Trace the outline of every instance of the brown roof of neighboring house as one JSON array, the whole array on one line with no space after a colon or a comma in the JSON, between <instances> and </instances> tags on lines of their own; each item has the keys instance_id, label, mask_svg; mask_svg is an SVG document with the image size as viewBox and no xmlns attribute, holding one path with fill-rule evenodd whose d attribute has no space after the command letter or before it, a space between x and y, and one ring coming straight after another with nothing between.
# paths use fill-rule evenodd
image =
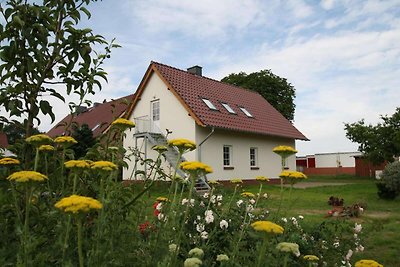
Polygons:
<instances>
[{"instance_id":1,"label":"brown roof of neighboring house","mask_svg":"<svg viewBox=\"0 0 400 267\"><path fill-rule=\"evenodd\" d=\"M183 70L152 61L139 87L135 98L128 109L126 116L130 116L145 87L148 80L153 73L157 74L166 84L169 90L173 93L194 119L198 125L253 133L306 140L309 140L299 131L281 114L259 94L256 92L231 85L202 76L196 75ZM206 105L202 99L209 99L218 110L212 110ZM227 104L234 110L235 114L230 114L221 103ZM245 108L253 117L248 117L240 108Z\"/></svg>"},{"instance_id":2,"label":"brown roof of neighboring house","mask_svg":"<svg viewBox=\"0 0 400 267\"><path fill-rule=\"evenodd\" d=\"M114 120L122 115L126 110L130 103L134 97L134 94L133 94L114 100L100 104L98 103L84 111L78 114L69 114L62 120L53 127L47 134L52 137L64 135L66 125L70 124L71 120L79 125L87 124L93 132L93 136L96 137L105 131L111 123Z\"/></svg>"},{"instance_id":3,"label":"brown roof of neighboring house","mask_svg":"<svg viewBox=\"0 0 400 267\"><path fill-rule=\"evenodd\" d=\"M8 143L8 139L6 134L2 132L0 132L0 148L7 148L9 144Z\"/></svg>"}]
</instances>

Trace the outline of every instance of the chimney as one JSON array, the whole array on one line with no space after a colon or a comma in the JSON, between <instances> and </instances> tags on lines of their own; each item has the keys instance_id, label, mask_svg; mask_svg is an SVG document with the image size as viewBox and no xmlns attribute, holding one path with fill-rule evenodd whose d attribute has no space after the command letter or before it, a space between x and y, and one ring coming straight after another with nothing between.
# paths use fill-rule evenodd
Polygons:
<instances>
[{"instance_id":1,"label":"chimney","mask_svg":"<svg viewBox=\"0 0 400 267\"><path fill-rule=\"evenodd\" d=\"M202 76L202 67L197 65L192 67L191 67L187 69L187 72L200 76Z\"/></svg>"}]
</instances>

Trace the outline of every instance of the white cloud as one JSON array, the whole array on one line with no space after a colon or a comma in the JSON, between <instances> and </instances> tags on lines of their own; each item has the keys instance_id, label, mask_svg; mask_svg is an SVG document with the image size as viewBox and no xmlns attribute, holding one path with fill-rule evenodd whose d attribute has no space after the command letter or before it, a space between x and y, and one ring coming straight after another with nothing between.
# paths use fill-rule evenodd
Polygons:
<instances>
[{"instance_id":1,"label":"white cloud","mask_svg":"<svg viewBox=\"0 0 400 267\"><path fill-rule=\"evenodd\" d=\"M322 0L321 3L320 3L322 7L326 10L328 10L332 9L335 3L335 0Z\"/></svg>"}]
</instances>

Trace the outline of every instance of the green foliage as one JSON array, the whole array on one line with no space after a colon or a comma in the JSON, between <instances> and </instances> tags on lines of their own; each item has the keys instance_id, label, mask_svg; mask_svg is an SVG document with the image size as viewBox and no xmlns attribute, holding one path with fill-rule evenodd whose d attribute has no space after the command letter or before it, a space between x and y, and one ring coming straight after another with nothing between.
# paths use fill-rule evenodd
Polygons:
<instances>
[{"instance_id":1,"label":"green foliage","mask_svg":"<svg viewBox=\"0 0 400 267\"><path fill-rule=\"evenodd\" d=\"M85 156L88 150L96 144L96 140L93 136L92 130L89 128L87 124L84 124L80 126L80 127L76 125L73 126L73 130L72 137L74 137L78 142L78 143L72 146L76 158L80 158Z\"/></svg>"},{"instance_id":2,"label":"green foliage","mask_svg":"<svg viewBox=\"0 0 400 267\"><path fill-rule=\"evenodd\" d=\"M364 120L353 123L346 123L345 126L346 135L350 140L359 144L359 151L364 153L364 154L368 159L377 164L386 161L392 162L394 158L400 156L400 108L398 107L392 116L381 116L382 122L376 125L366 124Z\"/></svg>"},{"instance_id":3,"label":"green foliage","mask_svg":"<svg viewBox=\"0 0 400 267\"><path fill-rule=\"evenodd\" d=\"M287 80L276 75L269 70L261 70L261 71L248 74L244 72L236 73L238 74L233 73L223 78L221 81L234 85L249 89L259 93L262 96L276 109L286 118L290 121L294 121L295 105L294 101L295 97L295 88Z\"/></svg>"},{"instance_id":4,"label":"green foliage","mask_svg":"<svg viewBox=\"0 0 400 267\"><path fill-rule=\"evenodd\" d=\"M2 130L7 136L9 145L13 145L17 143L19 141L21 141L25 139L25 131L26 127L24 124L17 121L10 121L10 122L3 125ZM32 130L32 134L39 134L40 132L35 126Z\"/></svg>"},{"instance_id":5,"label":"green foliage","mask_svg":"<svg viewBox=\"0 0 400 267\"><path fill-rule=\"evenodd\" d=\"M83 13L90 18L90 13L86 8L90 0L79 1L69 0L64 1L52 0L44 0L41 5L21 0L10 0L0 6L0 11L4 21L0 28L0 41L2 45L0 49L0 105L12 116L26 116L26 136L31 136L34 119L40 125L40 121L37 116L41 113L50 116L53 122L55 118L51 104L43 96L52 96L65 102L63 94L77 94L82 100L86 94L94 94L96 87L102 88L99 79L106 79L106 74L101 66L105 58L109 57L111 48L118 46L112 43L108 44L102 36L94 34L90 28L80 29L78 25ZM97 45L105 45L105 53L96 53L91 48ZM4 117L0 117L1 121L9 121Z\"/></svg>"},{"instance_id":6,"label":"green foliage","mask_svg":"<svg viewBox=\"0 0 400 267\"><path fill-rule=\"evenodd\" d=\"M378 188L378 195L382 198L389 199L393 199L400 194L400 162L396 161L398 162L389 163L385 168L382 173L381 177L381 181L377 184Z\"/></svg>"}]
</instances>

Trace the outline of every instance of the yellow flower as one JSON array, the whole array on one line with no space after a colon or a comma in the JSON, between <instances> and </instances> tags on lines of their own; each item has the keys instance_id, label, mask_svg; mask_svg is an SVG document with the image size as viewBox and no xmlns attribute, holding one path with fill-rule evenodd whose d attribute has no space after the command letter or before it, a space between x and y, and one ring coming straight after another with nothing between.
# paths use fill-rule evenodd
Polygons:
<instances>
[{"instance_id":1,"label":"yellow flower","mask_svg":"<svg viewBox=\"0 0 400 267\"><path fill-rule=\"evenodd\" d=\"M37 146L44 144L48 144L53 142L53 139L48 136L49 135L41 134L36 134L38 135L34 135L27 138L24 140L28 143Z\"/></svg>"},{"instance_id":2,"label":"yellow flower","mask_svg":"<svg viewBox=\"0 0 400 267\"><path fill-rule=\"evenodd\" d=\"M243 183L242 179L238 178L234 178L230 180L231 183L236 184L242 184Z\"/></svg>"},{"instance_id":3,"label":"yellow flower","mask_svg":"<svg viewBox=\"0 0 400 267\"><path fill-rule=\"evenodd\" d=\"M90 163L85 160L70 160L64 163L64 164L66 168L71 169L86 169L90 168Z\"/></svg>"},{"instance_id":4,"label":"yellow flower","mask_svg":"<svg viewBox=\"0 0 400 267\"><path fill-rule=\"evenodd\" d=\"M298 257L299 255L300 257L299 245L295 243L285 242L280 242L276 247L279 251L283 252L287 252L292 253Z\"/></svg>"},{"instance_id":5,"label":"yellow flower","mask_svg":"<svg viewBox=\"0 0 400 267\"><path fill-rule=\"evenodd\" d=\"M290 171L286 170L284 171L282 171L279 176L281 178L300 179L307 179L307 176L301 172L294 171Z\"/></svg>"},{"instance_id":6,"label":"yellow flower","mask_svg":"<svg viewBox=\"0 0 400 267\"><path fill-rule=\"evenodd\" d=\"M303 257L305 260L312 261L318 261L319 259L317 256L313 255L306 255Z\"/></svg>"},{"instance_id":7,"label":"yellow flower","mask_svg":"<svg viewBox=\"0 0 400 267\"><path fill-rule=\"evenodd\" d=\"M77 195L71 195L71 196L63 198L55 204L55 207L66 212L70 212L75 214L79 212L88 212L93 209L98 210L102 208L104 206L99 201L90 197L86 197Z\"/></svg>"},{"instance_id":8,"label":"yellow flower","mask_svg":"<svg viewBox=\"0 0 400 267\"><path fill-rule=\"evenodd\" d=\"M373 260L360 260L355 263L355 267L383 267L383 265L382 265L377 262Z\"/></svg>"},{"instance_id":9,"label":"yellow flower","mask_svg":"<svg viewBox=\"0 0 400 267\"><path fill-rule=\"evenodd\" d=\"M111 123L114 127L115 126L122 128L131 128L135 127L135 123L129 120L123 118L119 118L115 120Z\"/></svg>"},{"instance_id":10,"label":"yellow flower","mask_svg":"<svg viewBox=\"0 0 400 267\"><path fill-rule=\"evenodd\" d=\"M46 152L50 152L55 150L54 146L50 145L42 145L39 147L39 151Z\"/></svg>"},{"instance_id":11,"label":"yellow flower","mask_svg":"<svg viewBox=\"0 0 400 267\"><path fill-rule=\"evenodd\" d=\"M167 202L170 200L168 198L164 197L158 197L157 196L156 201L161 202Z\"/></svg>"},{"instance_id":12,"label":"yellow flower","mask_svg":"<svg viewBox=\"0 0 400 267\"><path fill-rule=\"evenodd\" d=\"M195 149L196 149L196 144L193 142L189 140L185 139L174 139L169 141L168 142L168 146L173 146L177 147L181 152L188 150L186 151L191 151Z\"/></svg>"},{"instance_id":13,"label":"yellow flower","mask_svg":"<svg viewBox=\"0 0 400 267\"><path fill-rule=\"evenodd\" d=\"M19 165L20 163L20 161L16 159L8 157L7 157L0 159L0 165Z\"/></svg>"},{"instance_id":14,"label":"yellow flower","mask_svg":"<svg viewBox=\"0 0 400 267\"><path fill-rule=\"evenodd\" d=\"M281 234L284 232L284 228L282 227L281 226L269 221L257 221L251 224L251 225L255 231L261 231L269 233Z\"/></svg>"},{"instance_id":15,"label":"yellow flower","mask_svg":"<svg viewBox=\"0 0 400 267\"><path fill-rule=\"evenodd\" d=\"M152 147L152 149L160 153L162 153L168 150L168 148L166 146L162 145L156 145Z\"/></svg>"},{"instance_id":16,"label":"yellow flower","mask_svg":"<svg viewBox=\"0 0 400 267\"><path fill-rule=\"evenodd\" d=\"M297 150L289 146L278 146L273 149L273 152L279 155L284 159L298 152L297 151Z\"/></svg>"},{"instance_id":17,"label":"yellow flower","mask_svg":"<svg viewBox=\"0 0 400 267\"><path fill-rule=\"evenodd\" d=\"M54 142L64 146L68 146L78 143L73 137L69 136L60 136L56 138L55 138Z\"/></svg>"},{"instance_id":18,"label":"yellow flower","mask_svg":"<svg viewBox=\"0 0 400 267\"><path fill-rule=\"evenodd\" d=\"M264 182L262 181L267 182L270 181L268 180L270 179L264 176L258 176L254 179L256 179L256 181Z\"/></svg>"},{"instance_id":19,"label":"yellow flower","mask_svg":"<svg viewBox=\"0 0 400 267\"><path fill-rule=\"evenodd\" d=\"M198 172L196 171L207 173L212 173L213 171L211 167L201 162L196 161L192 161L190 162L183 162L180 164L180 168L189 172Z\"/></svg>"},{"instance_id":20,"label":"yellow flower","mask_svg":"<svg viewBox=\"0 0 400 267\"><path fill-rule=\"evenodd\" d=\"M221 184L216 180L208 180L208 184L214 186Z\"/></svg>"},{"instance_id":21,"label":"yellow flower","mask_svg":"<svg viewBox=\"0 0 400 267\"><path fill-rule=\"evenodd\" d=\"M242 198L243 197L254 198L255 196L253 193L249 192L245 192L241 193Z\"/></svg>"},{"instance_id":22,"label":"yellow flower","mask_svg":"<svg viewBox=\"0 0 400 267\"><path fill-rule=\"evenodd\" d=\"M109 171L117 170L117 165L114 164L114 163L107 161L96 161L91 164L91 168L96 170Z\"/></svg>"},{"instance_id":23,"label":"yellow flower","mask_svg":"<svg viewBox=\"0 0 400 267\"><path fill-rule=\"evenodd\" d=\"M49 178L48 177L38 172L34 171L17 171L19 172L14 172L14 173L7 177L7 179L11 181L22 182L36 181L40 182L45 180Z\"/></svg>"}]
</instances>

